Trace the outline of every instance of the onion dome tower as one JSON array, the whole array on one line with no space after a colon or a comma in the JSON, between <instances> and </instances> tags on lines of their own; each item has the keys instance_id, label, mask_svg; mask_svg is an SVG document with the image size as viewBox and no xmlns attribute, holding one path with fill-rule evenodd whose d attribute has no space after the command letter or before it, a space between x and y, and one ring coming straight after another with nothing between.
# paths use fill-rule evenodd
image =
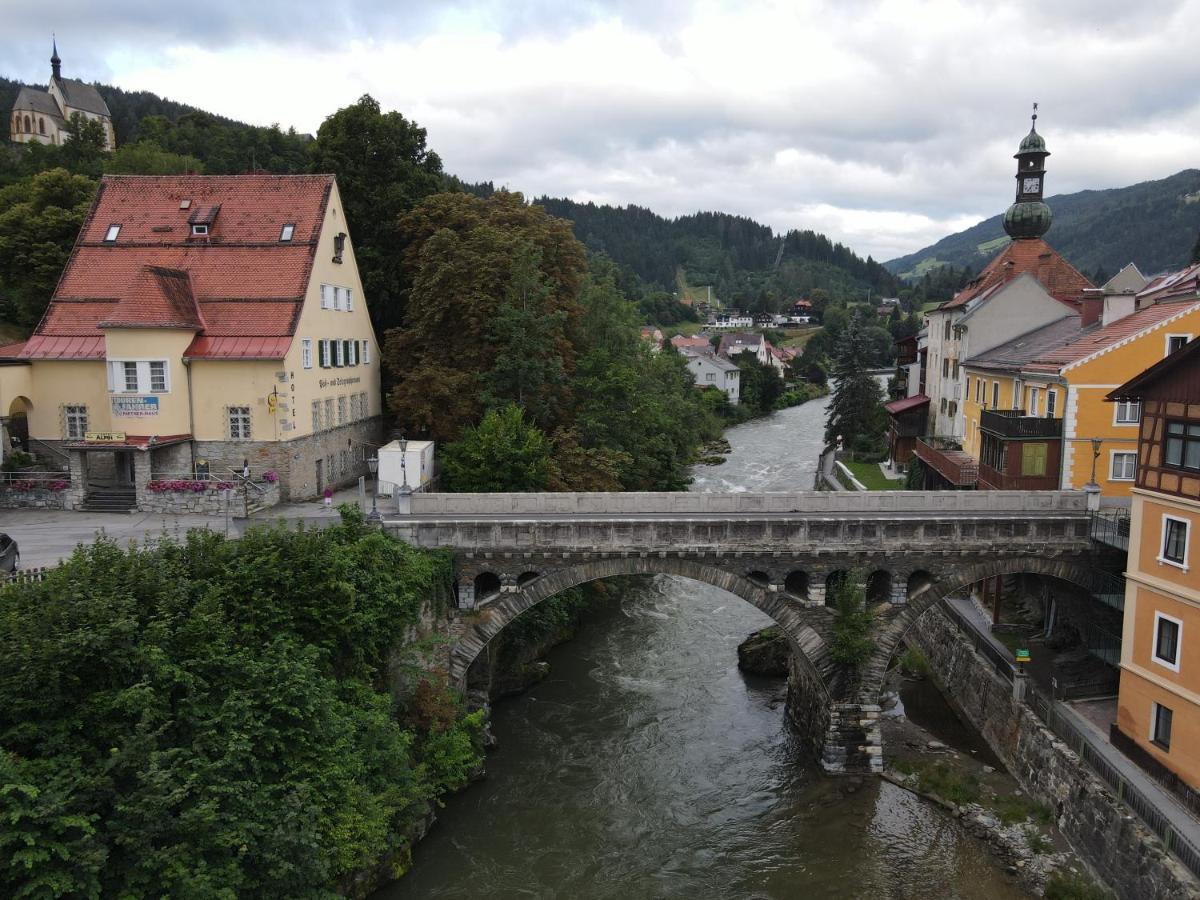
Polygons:
<instances>
[{"instance_id":1,"label":"onion dome tower","mask_svg":"<svg viewBox=\"0 0 1200 900\"><path fill-rule=\"evenodd\" d=\"M1037 106L1035 102L1033 109L1031 132L1021 141L1018 152L1013 157L1018 160L1016 200L1006 212L1003 219L1003 226L1008 235L1015 240L1040 238L1047 232L1052 223L1051 209L1043 202L1045 160L1049 155L1043 137L1036 132Z\"/></svg>"}]
</instances>

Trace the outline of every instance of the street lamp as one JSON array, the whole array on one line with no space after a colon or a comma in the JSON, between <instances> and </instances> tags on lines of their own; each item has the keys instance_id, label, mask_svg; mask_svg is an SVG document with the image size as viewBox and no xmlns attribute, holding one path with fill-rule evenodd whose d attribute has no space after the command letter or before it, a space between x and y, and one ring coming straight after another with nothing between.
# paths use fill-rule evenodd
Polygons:
<instances>
[{"instance_id":1,"label":"street lamp","mask_svg":"<svg viewBox=\"0 0 1200 900\"><path fill-rule=\"evenodd\" d=\"M372 508L367 517L368 521L377 522L382 518L377 508L378 480L377 474L379 462L377 455L373 455L367 459L368 468L370 472L375 478L375 488L372 493Z\"/></svg>"},{"instance_id":2,"label":"street lamp","mask_svg":"<svg viewBox=\"0 0 1200 900\"><path fill-rule=\"evenodd\" d=\"M406 459L407 441L403 436L399 440L399 448L401 453L402 485L402 491L407 493Z\"/></svg>"}]
</instances>

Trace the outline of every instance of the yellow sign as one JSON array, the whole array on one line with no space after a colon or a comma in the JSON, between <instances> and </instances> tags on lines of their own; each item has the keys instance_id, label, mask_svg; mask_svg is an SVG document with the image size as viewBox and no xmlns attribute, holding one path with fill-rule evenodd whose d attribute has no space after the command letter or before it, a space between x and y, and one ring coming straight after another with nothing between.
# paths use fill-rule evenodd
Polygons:
<instances>
[{"instance_id":1,"label":"yellow sign","mask_svg":"<svg viewBox=\"0 0 1200 900\"><path fill-rule=\"evenodd\" d=\"M84 438L85 442L103 442L107 443L116 442L124 442L126 439L126 433L122 432L86 432Z\"/></svg>"},{"instance_id":2,"label":"yellow sign","mask_svg":"<svg viewBox=\"0 0 1200 900\"><path fill-rule=\"evenodd\" d=\"M1028 649L1015 649L1015 658L1018 663L1026 663L1030 662L1030 654Z\"/></svg>"},{"instance_id":3,"label":"yellow sign","mask_svg":"<svg viewBox=\"0 0 1200 900\"><path fill-rule=\"evenodd\" d=\"M277 411L278 405L278 395L273 392L267 396L267 406L269 413L273 414Z\"/></svg>"}]
</instances>

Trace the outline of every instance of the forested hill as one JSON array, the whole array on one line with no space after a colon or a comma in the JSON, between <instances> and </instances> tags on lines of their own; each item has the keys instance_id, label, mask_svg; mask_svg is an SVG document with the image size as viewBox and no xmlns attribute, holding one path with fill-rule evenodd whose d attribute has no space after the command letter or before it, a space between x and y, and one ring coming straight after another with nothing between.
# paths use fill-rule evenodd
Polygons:
<instances>
[{"instance_id":1,"label":"forested hill","mask_svg":"<svg viewBox=\"0 0 1200 900\"><path fill-rule=\"evenodd\" d=\"M1046 201L1053 211L1053 224L1045 239L1080 270L1090 275L1099 271L1110 276L1132 260L1146 275L1183 266L1191 259L1200 231L1200 169L1188 169L1162 180L1148 181L1122 188L1095 190L1053 196ZM1000 214L966 230L947 237L915 253L885 263L891 272L903 275L923 274L929 267L944 263L977 271L1007 243Z\"/></svg>"},{"instance_id":2,"label":"forested hill","mask_svg":"<svg viewBox=\"0 0 1200 900\"><path fill-rule=\"evenodd\" d=\"M880 264L869 258L864 260L848 248L812 231L791 231L779 237L769 227L745 217L716 212L704 212L668 219L640 206L617 207L544 197L535 200L553 215L573 221L575 234L592 252L603 252L647 283L665 290L675 290L680 269L691 285L713 285L715 295L726 303L753 309L770 309L820 287L835 297L864 297L869 289L876 297L898 292L898 280Z\"/></svg>"},{"instance_id":3,"label":"forested hill","mask_svg":"<svg viewBox=\"0 0 1200 900\"><path fill-rule=\"evenodd\" d=\"M200 159L207 174L235 174L257 169L283 173L305 172L308 165L306 149L311 137L275 127L254 126L167 99L146 91L126 91L117 87L96 83L97 88L108 105L112 115L118 148L143 138L152 140L164 150ZM0 130L3 145L8 143L10 124L9 113L23 83L0 76ZM45 84L30 84L36 89L45 90Z\"/></svg>"}]
</instances>

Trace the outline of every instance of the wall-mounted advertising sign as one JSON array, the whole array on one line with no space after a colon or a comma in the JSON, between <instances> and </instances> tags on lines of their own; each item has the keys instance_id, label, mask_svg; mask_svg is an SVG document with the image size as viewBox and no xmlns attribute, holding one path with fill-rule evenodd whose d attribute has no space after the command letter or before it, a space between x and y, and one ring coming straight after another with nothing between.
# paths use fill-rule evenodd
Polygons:
<instances>
[{"instance_id":1,"label":"wall-mounted advertising sign","mask_svg":"<svg viewBox=\"0 0 1200 900\"><path fill-rule=\"evenodd\" d=\"M159 412L159 398L155 396L113 396L112 401L112 414L117 417L129 417L138 418L156 416Z\"/></svg>"}]
</instances>

